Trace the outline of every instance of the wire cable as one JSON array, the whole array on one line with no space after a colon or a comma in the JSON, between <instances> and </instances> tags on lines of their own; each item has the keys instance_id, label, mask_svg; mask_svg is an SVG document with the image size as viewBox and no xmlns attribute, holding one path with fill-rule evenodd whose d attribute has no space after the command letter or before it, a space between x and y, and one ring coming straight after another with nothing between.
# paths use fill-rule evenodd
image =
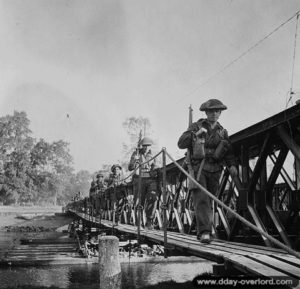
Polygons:
<instances>
[{"instance_id":1,"label":"wire cable","mask_svg":"<svg viewBox=\"0 0 300 289\"><path fill-rule=\"evenodd\" d=\"M295 14L282 23L265 36L237 57L231 61L218 71L210 76L208 79L203 82L196 88L184 97L185 98L190 96L193 94L208 83L213 79L237 62L242 58L252 51L252 50L258 46L271 36L286 24L296 17L297 17L298 19L300 10L298 10ZM181 101L182 99L178 100Z\"/></svg>"},{"instance_id":2,"label":"wire cable","mask_svg":"<svg viewBox=\"0 0 300 289\"><path fill-rule=\"evenodd\" d=\"M292 67L291 80L291 84L289 94L289 98L286 104L286 109L288 105L288 104L291 100L292 103L292 98L294 94L293 89L294 75L295 61L296 57L297 39L298 24L299 16L299 11L297 14L296 27L294 41L294 47L293 56Z\"/></svg>"}]
</instances>

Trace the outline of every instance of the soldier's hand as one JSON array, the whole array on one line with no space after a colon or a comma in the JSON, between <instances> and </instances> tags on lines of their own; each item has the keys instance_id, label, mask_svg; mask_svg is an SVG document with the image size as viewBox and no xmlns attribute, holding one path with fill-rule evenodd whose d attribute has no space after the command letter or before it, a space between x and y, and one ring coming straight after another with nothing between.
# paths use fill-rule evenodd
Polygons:
<instances>
[{"instance_id":1,"label":"soldier's hand","mask_svg":"<svg viewBox=\"0 0 300 289\"><path fill-rule=\"evenodd\" d=\"M236 166L233 165L229 167L229 171L231 176L234 177L235 177L239 174L238 173Z\"/></svg>"},{"instance_id":2,"label":"soldier's hand","mask_svg":"<svg viewBox=\"0 0 300 289\"><path fill-rule=\"evenodd\" d=\"M207 132L208 131L204 128L201 128L195 133L197 137L201 135L202 134L206 134Z\"/></svg>"}]
</instances>

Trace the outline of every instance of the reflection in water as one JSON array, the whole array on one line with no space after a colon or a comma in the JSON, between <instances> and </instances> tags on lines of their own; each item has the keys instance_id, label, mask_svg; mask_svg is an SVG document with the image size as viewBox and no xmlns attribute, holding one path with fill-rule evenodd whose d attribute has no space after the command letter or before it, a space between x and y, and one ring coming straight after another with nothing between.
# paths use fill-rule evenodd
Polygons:
<instances>
[{"instance_id":1,"label":"reflection in water","mask_svg":"<svg viewBox=\"0 0 300 289\"><path fill-rule=\"evenodd\" d=\"M33 268L35 267L23 268L1 269L0 272L1 277L0 282L0 288L15 287L22 285L45 286L49 287L53 285L62 288L68 288L69 282L69 268L65 267L60 267L56 266L49 268L50 267Z\"/></svg>"},{"instance_id":2,"label":"reflection in water","mask_svg":"<svg viewBox=\"0 0 300 289\"><path fill-rule=\"evenodd\" d=\"M34 267L22 268L0 269L0 288L14 287L22 285L41 286L53 286L61 288L99 288L99 276L97 264L88 264L84 265L67 265L42 267L36 268ZM160 282L172 280L178 282L182 282L191 281L195 276L204 272L212 272L212 266L210 262L204 261L203 262L183 263L125 263L121 264L122 274L122 288L142 288L147 285L152 285Z\"/></svg>"},{"instance_id":3,"label":"reflection in water","mask_svg":"<svg viewBox=\"0 0 300 289\"><path fill-rule=\"evenodd\" d=\"M123 288L143 288L143 286L156 284L160 282L168 281L172 280L176 282L181 283L192 280L196 276L205 272L212 272L212 263L207 261L201 262L185 263L144 263L122 264L122 282Z\"/></svg>"}]
</instances>

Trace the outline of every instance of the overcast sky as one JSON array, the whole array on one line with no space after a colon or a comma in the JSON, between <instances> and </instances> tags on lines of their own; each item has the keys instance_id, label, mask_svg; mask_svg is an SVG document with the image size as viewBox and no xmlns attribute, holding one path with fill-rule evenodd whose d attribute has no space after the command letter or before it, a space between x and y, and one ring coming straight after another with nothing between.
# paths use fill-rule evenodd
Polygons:
<instances>
[{"instance_id":1,"label":"overcast sky","mask_svg":"<svg viewBox=\"0 0 300 289\"><path fill-rule=\"evenodd\" d=\"M300 9L300 0L122 0L80 0L76 1L58 0L0 0L0 89L1 115L12 114L14 110L25 110L31 122L31 128L35 138L44 138L48 141L63 139L69 142L76 169L98 170L103 164L112 164L120 158L125 135L121 123L129 116L147 116L152 123L153 137L159 141L159 147L164 146L177 157L184 154L177 149L177 139L187 127L188 107L191 103L194 110L194 120L204 116L198 109L201 103L211 98L218 98L229 107L221 116L220 122L231 134L283 110L285 106L287 94L290 89L296 18L289 22L261 44L233 65L203 85L209 78L294 14ZM300 42L298 38L293 91L300 92ZM300 96L296 94L294 101Z\"/></svg>"}]
</instances>

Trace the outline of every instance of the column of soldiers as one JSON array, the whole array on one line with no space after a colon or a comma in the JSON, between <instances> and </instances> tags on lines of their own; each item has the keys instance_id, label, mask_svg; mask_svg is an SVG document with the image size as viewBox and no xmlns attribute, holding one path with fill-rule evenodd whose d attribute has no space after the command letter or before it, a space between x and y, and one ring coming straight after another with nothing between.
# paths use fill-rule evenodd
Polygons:
<instances>
[{"instance_id":1,"label":"column of soldiers","mask_svg":"<svg viewBox=\"0 0 300 289\"><path fill-rule=\"evenodd\" d=\"M130 207L134 211L135 221L137 225L137 216L142 214L137 214L139 209L141 213L144 211L146 219L143 225L148 229L153 229L153 223L161 190L160 187L160 175L156 169L156 163L151 151L152 140L148 137L144 137L139 143L138 146L131 156L128 167L129 171L133 171L132 182L132 195L128 191L124 178L121 165L116 164L111 167L111 172L108 178L105 180L103 174L97 174L97 180L92 182L90 192L90 198L95 206L93 209L99 214L105 210L115 212L115 223L118 223L120 216L126 205L128 206L128 201L133 194L133 201ZM189 163L189 173L205 188L213 194L217 193L219 185L219 181L222 170L225 165L229 168L229 172L233 177L237 175L236 161L228 135L227 131L222 127L218 121L222 111L228 109L222 102L216 99L211 99L201 105L200 110L205 112L207 118L202 118L191 124L187 130L179 137L178 146L181 149L188 149L189 153L186 163ZM189 181L189 191L191 192L196 220L197 237L202 243L206 244L211 242L211 235L213 219L212 201L204 192ZM143 223L143 216L141 219Z\"/></svg>"},{"instance_id":2,"label":"column of soldiers","mask_svg":"<svg viewBox=\"0 0 300 289\"><path fill-rule=\"evenodd\" d=\"M155 216L155 212L157 207L159 186L158 175L156 168L155 159L141 166L141 194L140 201L138 192L139 172L138 167L140 163L144 163L152 158L152 153L150 148L153 143L149 137L144 137L139 143L138 147L132 154L128 167L129 171L134 171L132 178L132 190L130 190L125 182L122 168L119 164L115 164L111 167L111 171L108 177L106 179L103 173L98 173L95 180L92 181L89 193L89 204L88 206L95 216L100 216L105 211L114 212L114 217L115 225L117 225L121 215L125 208L125 206L128 206L128 211L134 211L135 213L134 220L136 225L138 216L137 211L139 208L144 209L146 218L144 226L149 229L153 229L153 221ZM143 216L142 211L140 216Z\"/></svg>"}]
</instances>

